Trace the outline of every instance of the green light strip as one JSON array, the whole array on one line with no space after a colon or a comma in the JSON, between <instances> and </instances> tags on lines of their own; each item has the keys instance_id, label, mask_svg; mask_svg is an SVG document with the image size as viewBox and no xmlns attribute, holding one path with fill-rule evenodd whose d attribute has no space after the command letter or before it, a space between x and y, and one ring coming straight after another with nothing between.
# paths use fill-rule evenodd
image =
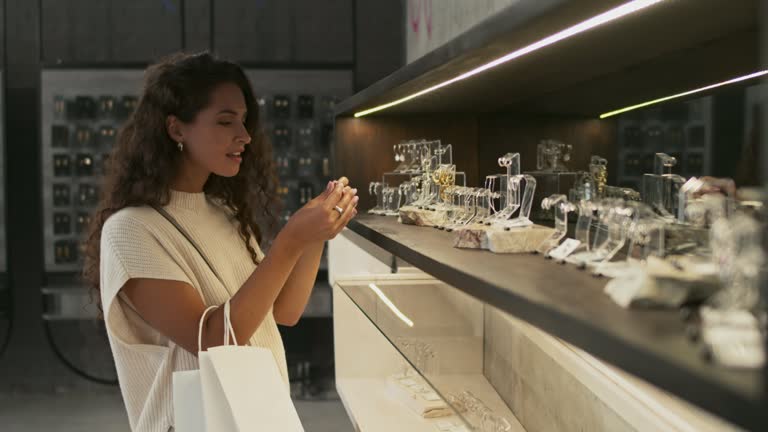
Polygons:
<instances>
[{"instance_id":1,"label":"green light strip","mask_svg":"<svg viewBox=\"0 0 768 432\"><path fill-rule=\"evenodd\" d=\"M768 70L764 70L736 78L704 87L669 96L664 97L623 108L605 113L600 115L600 119L606 118L641 108L674 99L709 90L734 83L759 77L768 74Z\"/></svg>"}]
</instances>

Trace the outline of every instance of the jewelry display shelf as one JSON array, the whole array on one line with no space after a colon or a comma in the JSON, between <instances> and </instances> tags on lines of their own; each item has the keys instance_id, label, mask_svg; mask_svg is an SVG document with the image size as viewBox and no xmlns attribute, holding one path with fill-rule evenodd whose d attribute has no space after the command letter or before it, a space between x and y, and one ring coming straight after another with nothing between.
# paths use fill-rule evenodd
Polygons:
<instances>
[{"instance_id":1,"label":"jewelry display shelf","mask_svg":"<svg viewBox=\"0 0 768 432\"><path fill-rule=\"evenodd\" d=\"M685 324L679 313L671 310L624 309L613 303L603 290L608 279L596 277L571 265L563 265L533 254L496 255L487 251L457 249L452 247L452 234L430 228L402 225L395 218L361 214L348 225L351 230L390 253L436 278L482 301L509 313L617 367L737 425L750 429L759 429L768 423L768 405L764 372L726 369L709 364L686 335Z\"/></svg>"}]
</instances>

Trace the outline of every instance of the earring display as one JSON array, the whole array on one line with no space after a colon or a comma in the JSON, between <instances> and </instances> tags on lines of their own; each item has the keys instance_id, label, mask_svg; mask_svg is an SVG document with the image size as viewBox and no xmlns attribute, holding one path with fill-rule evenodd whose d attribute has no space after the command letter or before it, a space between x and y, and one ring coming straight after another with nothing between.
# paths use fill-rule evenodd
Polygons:
<instances>
[{"instance_id":1,"label":"earring display","mask_svg":"<svg viewBox=\"0 0 768 432\"><path fill-rule=\"evenodd\" d=\"M115 111L116 120L121 123L126 120L133 113L135 109L138 104L138 97L131 95L125 95L120 98Z\"/></svg>"},{"instance_id":2,"label":"earring display","mask_svg":"<svg viewBox=\"0 0 768 432\"><path fill-rule=\"evenodd\" d=\"M273 99L272 110L273 116L276 118L286 119L290 118L291 109L290 108L290 98L285 95L276 95Z\"/></svg>"},{"instance_id":3,"label":"earring display","mask_svg":"<svg viewBox=\"0 0 768 432\"><path fill-rule=\"evenodd\" d=\"M64 148L69 147L69 143L70 131L68 127L61 125L53 125L51 131L52 147L59 147Z\"/></svg>"},{"instance_id":4,"label":"earring display","mask_svg":"<svg viewBox=\"0 0 768 432\"><path fill-rule=\"evenodd\" d=\"M711 168L710 156L712 145L712 97L704 97L685 102L669 104L677 109L656 110L650 109L643 114L619 116L617 121L618 133L618 155L616 179L619 186L640 190L642 186L644 173L655 173L653 165L655 154L663 149L668 151L679 161L686 162L679 167L681 176L688 177L708 172Z\"/></svg>"},{"instance_id":5,"label":"earring display","mask_svg":"<svg viewBox=\"0 0 768 432\"><path fill-rule=\"evenodd\" d=\"M382 190L383 200L383 215L388 216L398 216L402 200L402 191L398 188L387 187Z\"/></svg>"},{"instance_id":6,"label":"earring display","mask_svg":"<svg viewBox=\"0 0 768 432\"><path fill-rule=\"evenodd\" d=\"M736 198L735 197L736 186L732 179L726 179L710 177L691 177L679 188L677 222L700 227L709 227L715 221L726 217L734 211Z\"/></svg>"},{"instance_id":7,"label":"earring display","mask_svg":"<svg viewBox=\"0 0 768 432\"><path fill-rule=\"evenodd\" d=\"M80 147L90 147L93 141L93 137L92 130L87 126L78 126L75 131L75 144Z\"/></svg>"},{"instance_id":8,"label":"earring display","mask_svg":"<svg viewBox=\"0 0 768 432\"><path fill-rule=\"evenodd\" d=\"M298 114L299 118L308 119L314 118L314 103L315 99L313 95L299 95L297 103L298 107Z\"/></svg>"},{"instance_id":9,"label":"earring display","mask_svg":"<svg viewBox=\"0 0 768 432\"><path fill-rule=\"evenodd\" d=\"M99 130L99 146L111 148L114 145L116 137L117 132L115 128L111 126L102 126Z\"/></svg>"},{"instance_id":10,"label":"earring display","mask_svg":"<svg viewBox=\"0 0 768 432\"><path fill-rule=\"evenodd\" d=\"M315 143L315 131L313 127L304 127L298 129L297 134L298 134L297 139L299 148L304 149L311 149Z\"/></svg>"},{"instance_id":11,"label":"earring display","mask_svg":"<svg viewBox=\"0 0 768 432\"><path fill-rule=\"evenodd\" d=\"M78 272L82 264L82 256L77 251L90 225L91 215L99 199L99 186L107 167L108 157L116 141L119 128L134 110L138 102L137 93L141 89L142 71L95 71L52 70L43 72L41 95L42 166L43 222L43 236L45 244L45 270L51 272Z\"/></svg>"},{"instance_id":12,"label":"earring display","mask_svg":"<svg viewBox=\"0 0 768 432\"><path fill-rule=\"evenodd\" d=\"M432 141L421 140L413 142L406 142L396 147L395 159L400 162L401 173L385 173L385 178L401 174L410 176L410 181L415 190L406 204L399 209L399 219L400 223L445 229L453 197L452 190L457 186L466 186L466 173L457 170L453 163L452 150L452 145L442 145L441 141L437 140ZM420 165L420 169L415 168Z\"/></svg>"},{"instance_id":13,"label":"earring display","mask_svg":"<svg viewBox=\"0 0 768 432\"><path fill-rule=\"evenodd\" d=\"M279 217L281 224L287 222L292 215L324 189L333 172L331 153L333 134L334 111L337 101L351 94L351 81L348 71L309 71L247 70L246 74L252 83L260 113L260 126L266 138L270 140L278 179L278 191L282 201L282 209ZM323 258L321 269L327 264Z\"/></svg>"},{"instance_id":14,"label":"earring display","mask_svg":"<svg viewBox=\"0 0 768 432\"><path fill-rule=\"evenodd\" d=\"M280 126L275 126L273 130L272 139L273 144L276 149L285 149L291 147L291 139L290 128L281 124Z\"/></svg>"},{"instance_id":15,"label":"earring display","mask_svg":"<svg viewBox=\"0 0 768 432\"><path fill-rule=\"evenodd\" d=\"M554 240L560 241L561 231L567 220L562 207L559 216L555 210L556 234L541 246L551 257L588 268L595 274L612 278L605 287L605 293L622 307L654 306L675 308L687 303L705 303L696 316L700 343L709 359L725 367L740 368L762 368L765 364L764 324L766 315L761 305L760 284L764 277L765 257L762 241L763 226L756 217L762 199L757 199L739 207L733 180L707 177L686 179L671 172L678 160L674 155L655 153L653 172L643 175L641 201L634 190L604 185L605 193L599 194L599 180L605 177L602 162L593 157L588 177L582 174L569 195L579 201L566 209L579 212L574 237L553 248ZM542 201L542 208L551 208L565 202L564 196L554 196ZM710 236L702 235L708 228Z\"/></svg>"},{"instance_id":16,"label":"earring display","mask_svg":"<svg viewBox=\"0 0 768 432\"><path fill-rule=\"evenodd\" d=\"M482 226L487 219L491 217L491 212L493 208L492 197L492 193L488 188L452 187L450 191L451 198L448 204L448 220L445 226L439 227L449 232L456 230L462 230L473 225L477 225ZM456 244L457 247L472 247L468 245ZM456 240L460 243L463 240Z\"/></svg>"},{"instance_id":17,"label":"earring display","mask_svg":"<svg viewBox=\"0 0 768 432\"><path fill-rule=\"evenodd\" d=\"M66 115L69 120L91 120L97 118L98 105L94 97L80 95L76 95L74 99L66 101L66 106L67 108Z\"/></svg>"},{"instance_id":18,"label":"earring display","mask_svg":"<svg viewBox=\"0 0 768 432\"><path fill-rule=\"evenodd\" d=\"M643 200L662 216L669 219L673 219L678 213L678 202L679 190L685 181L684 177L672 173L672 169L677 163L677 158L663 153L656 153L653 174L643 174L642 191Z\"/></svg>"},{"instance_id":19,"label":"earring display","mask_svg":"<svg viewBox=\"0 0 768 432\"><path fill-rule=\"evenodd\" d=\"M58 235L66 235L71 233L71 216L66 213L54 213L54 233Z\"/></svg>"},{"instance_id":20,"label":"earring display","mask_svg":"<svg viewBox=\"0 0 768 432\"><path fill-rule=\"evenodd\" d=\"M111 117L115 115L117 103L115 97L110 95L103 95L99 97L99 116L104 118Z\"/></svg>"},{"instance_id":21,"label":"earring display","mask_svg":"<svg viewBox=\"0 0 768 432\"><path fill-rule=\"evenodd\" d=\"M82 153L76 155L76 175L80 177L86 177L94 175L94 164L93 155L88 153Z\"/></svg>"},{"instance_id":22,"label":"earring display","mask_svg":"<svg viewBox=\"0 0 768 432\"><path fill-rule=\"evenodd\" d=\"M371 182L369 185L369 194L374 198L376 205L367 211L370 214L381 214L384 210L384 204L383 193L384 183L378 182Z\"/></svg>"},{"instance_id":23,"label":"earring display","mask_svg":"<svg viewBox=\"0 0 768 432\"><path fill-rule=\"evenodd\" d=\"M454 247L489 250L495 253L519 253L536 251L543 241L553 235L554 229L534 224L529 218L536 188L537 181L531 174L520 174L520 153L508 153L498 158L498 165L506 170L505 174L486 177L486 187L473 190L460 191L453 201L462 208L453 213L460 215L455 224L449 228L454 234ZM496 205L497 200L499 204L498 211ZM495 190L497 182L499 189Z\"/></svg>"},{"instance_id":24,"label":"earring display","mask_svg":"<svg viewBox=\"0 0 768 432\"><path fill-rule=\"evenodd\" d=\"M568 213L576 209L574 205L569 203L565 195L557 194L544 199L541 203L542 210L554 210L555 231L552 235L539 245L537 251L545 256L554 248L559 245L560 241L566 236L568 225Z\"/></svg>"},{"instance_id":25,"label":"earring display","mask_svg":"<svg viewBox=\"0 0 768 432\"><path fill-rule=\"evenodd\" d=\"M76 231L78 234L82 234L86 232L91 223L92 218L90 213L81 212L77 214L76 221Z\"/></svg>"},{"instance_id":26,"label":"earring display","mask_svg":"<svg viewBox=\"0 0 768 432\"><path fill-rule=\"evenodd\" d=\"M589 171L590 176L594 182L595 186L595 191L598 198L604 196L607 183L607 160L601 157L593 155L590 160Z\"/></svg>"},{"instance_id":27,"label":"earring display","mask_svg":"<svg viewBox=\"0 0 768 432\"><path fill-rule=\"evenodd\" d=\"M54 176L59 177L66 176L70 176L72 172L71 165L71 160L69 154L57 154L53 156L53 160Z\"/></svg>"},{"instance_id":28,"label":"earring display","mask_svg":"<svg viewBox=\"0 0 768 432\"><path fill-rule=\"evenodd\" d=\"M537 187L533 199L537 204L547 197L558 194L566 194L574 185L578 173L569 170L567 165L571 157L572 145L551 139L544 139L537 145L537 171L526 172L535 179ZM537 206L533 211L533 220L552 221L552 213Z\"/></svg>"}]
</instances>

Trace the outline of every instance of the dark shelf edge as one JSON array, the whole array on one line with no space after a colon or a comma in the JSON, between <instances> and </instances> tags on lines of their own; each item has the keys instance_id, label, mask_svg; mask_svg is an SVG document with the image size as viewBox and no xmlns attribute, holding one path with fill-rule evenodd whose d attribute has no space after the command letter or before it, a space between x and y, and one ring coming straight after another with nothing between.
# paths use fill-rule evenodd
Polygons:
<instances>
[{"instance_id":1,"label":"dark shelf edge","mask_svg":"<svg viewBox=\"0 0 768 432\"><path fill-rule=\"evenodd\" d=\"M465 32L421 57L406 65L363 90L340 102L335 108L335 116L352 116L354 110L361 107L373 98L380 96L397 87L438 68L449 62L480 48L502 35L521 27L531 20L536 18L551 10L564 2L564 0L521 0L482 21Z\"/></svg>"},{"instance_id":2,"label":"dark shelf edge","mask_svg":"<svg viewBox=\"0 0 768 432\"><path fill-rule=\"evenodd\" d=\"M759 429L768 424L768 401L764 393L756 399L747 396L704 376L696 375L680 365L659 357L653 353L627 343L602 329L587 322L569 316L462 272L392 239L357 220L352 220L348 226L351 230L380 247L436 278L449 284L467 294L515 316L607 362L713 414L746 429Z\"/></svg>"}]
</instances>

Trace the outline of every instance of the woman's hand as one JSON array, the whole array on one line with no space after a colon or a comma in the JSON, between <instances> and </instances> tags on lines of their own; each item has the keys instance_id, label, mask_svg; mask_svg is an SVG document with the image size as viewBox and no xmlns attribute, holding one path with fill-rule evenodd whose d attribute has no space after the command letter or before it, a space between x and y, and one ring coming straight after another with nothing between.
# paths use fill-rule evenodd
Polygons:
<instances>
[{"instance_id":1,"label":"woman's hand","mask_svg":"<svg viewBox=\"0 0 768 432\"><path fill-rule=\"evenodd\" d=\"M357 190L346 186L348 180L343 177L339 181L331 182L323 193L305 205L290 218L284 230L286 234L298 245L303 246L309 243L320 242L332 239L338 234L357 213L356 207L358 201Z\"/></svg>"},{"instance_id":2,"label":"woman's hand","mask_svg":"<svg viewBox=\"0 0 768 432\"><path fill-rule=\"evenodd\" d=\"M309 208L321 205L334 190L335 187L340 183L345 189L349 183L348 178L343 176L337 180L330 181L327 186L326 190L316 197L310 201L304 206L305 208L309 207Z\"/></svg>"}]
</instances>

